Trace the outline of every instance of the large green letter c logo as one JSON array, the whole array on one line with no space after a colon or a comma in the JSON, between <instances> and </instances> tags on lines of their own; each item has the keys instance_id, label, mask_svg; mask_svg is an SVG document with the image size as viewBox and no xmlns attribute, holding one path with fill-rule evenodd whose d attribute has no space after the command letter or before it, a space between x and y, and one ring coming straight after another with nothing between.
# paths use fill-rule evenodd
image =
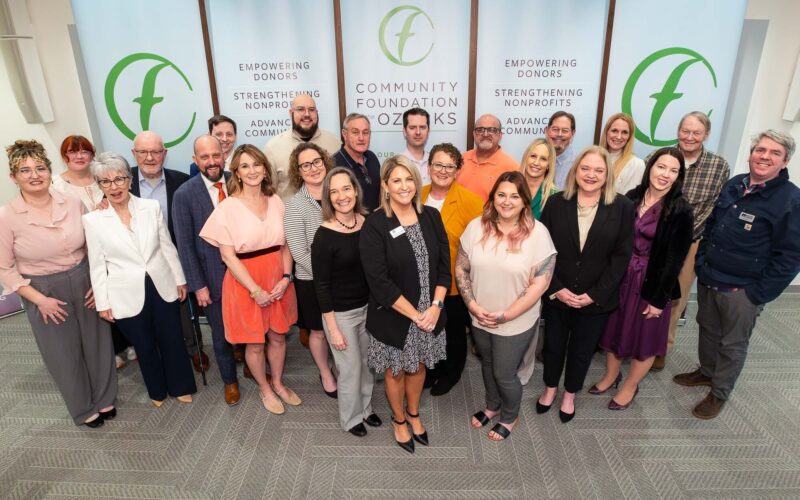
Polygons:
<instances>
[{"instance_id":1,"label":"large green letter c logo","mask_svg":"<svg viewBox=\"0 0 800 500\"><path fill-rule=\"evenodd\" d=\"M410 66L415 65L421 62L431 53L434 44L432 42L425 52L421 56L411 60L406 60L404 56L407 44L411 38L418 34L411 30L415 20L420 16L424 16L431 30L435 28L430 17L418 7L409 5L401 5L390 10L386 15L381 22L378 35L379 41L379 45L384 55L393 63L403 66ZM395 51L391 50L386 40L386 29L391 20L398 14L407 11L408 11L400 31L393 35L398 38Z\"/></svg>"}]
</instances>

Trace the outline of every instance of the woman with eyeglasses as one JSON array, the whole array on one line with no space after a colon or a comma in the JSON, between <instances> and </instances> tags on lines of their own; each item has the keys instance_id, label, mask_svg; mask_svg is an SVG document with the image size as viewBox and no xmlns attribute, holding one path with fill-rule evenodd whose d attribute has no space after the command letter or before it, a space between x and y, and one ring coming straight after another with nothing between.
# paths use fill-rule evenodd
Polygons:
<instances>
[{"instance_id":1,"label":"woman with eyeglasses","mask_svg":"<svg viewBox=\"0 0 800 500\"><path fill-rule=\"evenodd\" d=\"M66 170L59 175L53 176L53 187L63 193L79 198L89 211L94 210L96 206L103 198L103 193L92 175L89 167L95 156L95 149L91 142L83 136L73 135L65 138L60 146L61 156L66 166Z\"/></svg>"},{"instance_id":2,"label":"woman with eyeglasses","mask_svg":"<svg viewBox=\"0 0 800 500\"><path fill-rule=\"evenodd\" d=\"M160 407L169 394L182 403L191 403L196 386L189 356L182 336L179 300L186 300L187 287L176 249L171 240L158 201L138 198L129 192L132 174L129 164L123 157L115 153L106 152L98 155L91 165L92 173L109 202L108 208L90 212L83 216L93 286L97 310L102 318L117 325L121 332L133 343L138 356L140 369L150 398L155 407Z\"/></svg>"},{"instance_id":3,"label":"woman with eyeglasses","mask_svg":"<svg viewBox=\"0 0 800 500\"><path fill-rule=\"evenodd\" d=\"M311 247L316 232L322 222L322 211L321 204L323 184L327 171L333 168L333 161L324 149L312 142L298 144L289 157L289 182L297 192L287 203L284 219L287 243L295 264L295 291L297 296L298 316L297 327L309 330L309 349L317 367L322 388L326 395L332 398L337 398L337 385L328 360L329 355L328 344L323 330L322 315L314 288L311 255Z\"/></svg>"},{"instance_id":4,"label":"woman with eyeglasses","mask_svg":"<svg viewBox=\"0 0 800 500\"><path fill-rule=\"evenodd\" d=\"M38 347L45 365L55 382L75 424L95 428L116 416L117 378L109 326L97 316L86 256L86 242L80 216L87 210L80 200L50 189L52 175L51 164L42 145L35 141L17 141L7 148L11 180L19 187L19 195L0 209L0 281L3 296L15 292L21 297Z\"/></svg>"},{"instance_id":5,"label":"woman with eyeglasses","mask_svg":"<svg viewBox=\"0 0 800 500\"><path fill-rule=\"evenodd\" d=\"M463 163L463 157L456 147L449 143L435 145L430 151L428 166L431 183L421 189L421 199L424 205L437 209L440 213L447 235L450 251L450 266L452 281L447 295L444 301L447 320L445 328L446 336L446 359L439 361L434 368L427 371L424 387L430 387L431 396L440 396L448 393L459 381L465 365L467 349L467 337L466 330L470 320L468 312L455 284L455 264L460 237L469 222L482 214L483 203L480 197L460 185L455 179Z\"/></svg>"},{"instance_id":6,"label":"woman with eyeglasses","mask_svg":"<svg viewBox=\"0 0 800 500\"><path fill-rule=\"evenodd\" d=\"M220 203L208 219L199 235L210 244L218 247L223 261L227 267L222 287L222 306L226 340L233 344L246 344L245 360L259 388L262 403L267 411L274 414L284 414L284 405L297 406L301 404L301 398L284 383L283 376L286 354L285 335L297 319L297 308L292 276L293 261L286 240L283 221L285 210L283 202L275 191L271 166L261 150L251 144L243 144L235 149L230 166L231 176L227 183L228 197ZM265 360L269 362L271 381L266 377ZM265 338L269 342L265 357Z\"/></svg>"}]
</instances>

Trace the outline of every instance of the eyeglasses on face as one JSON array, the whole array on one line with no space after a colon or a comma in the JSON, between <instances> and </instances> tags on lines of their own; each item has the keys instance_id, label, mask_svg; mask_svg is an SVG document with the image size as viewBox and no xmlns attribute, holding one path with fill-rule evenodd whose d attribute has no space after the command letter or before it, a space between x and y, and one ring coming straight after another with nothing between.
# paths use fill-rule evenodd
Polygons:
<instances>
[{"instance_id":1,"label":"eyeglasses on face","mask_svg":"<svg viewBox=\"0 0 800 500\"><path fill-rule=\"evenodd\" d=\"M50 170L47 166L43 165L38 165L33 168L29 167L24 167L20 168L16 171L15 176L22 178L28 178L32 176L34 172L40 177L50 175Z\"/></svg>"},{"instance_id":2,"label":"eyeglasses on face","mask_svg":"<svg viewBox=\"0 0 800 500\"><path fill-rule=\"evenodd\" d=\"M321 157L319 157L309 162L305 162L299 165L299 169L303 172L308 172L312 170L312 168L319 169L323 168L324 162Z\"/></svg>"},{"instance_id":3,"label":"eyeglasses on face","mask_svg":"<svg viewBox=\"0 0 800 500\"><path fill-rule=\"evenodd\" d=\"M82 149L82 150L71 151L67 151L66 155L69 157L81 157L79 156L87 157L92 156L92 152L91 151Z\"/></svg>"},{"instance_id":4,"label":"eyeglasses on face","mask_svg":"<svg viewBox=\"0 0 800 500\"><path fill-rule=\"evenodd\" d=\"M487 134L493 135L497 134L501 132L501 129L497 127L477 127L473 129L475 133L480 135Z\"/></svg>"},{"instance_id":5,"label":"eyeglasses on face","mask_svg":"<svg viewBox=\"0 0 800 500\"><path fill-rule=\"evenodd\" d=\"M144 158L145 158L149 156L155 157L153 158L159 157L163 154L165 150L163 149L159 149L161 150L134 150L134 153L138 156Z\"/></svg>"},{"instance_id":6,"label":"eyeglasses on face","mask_svg":"<svg viewBox=\"0 0 800 500\"><path fill-rule=\"evenodd\" d=\"M441 172L443 171L447 173L451 173L457 170L457 166L454 164L447 164L436 162L431 164L432 170L436 172Z\"/></svg>"},{"instance_id":7,"label":"eyeglasses on face","mask_svg":"<svg viewBox=\"0 0 800 500\"><path fill-rule=\"evenodd\" d=\"M118 176L112 179L97 179L98 185L103 188L108 188L113 184L120 187L125 185L125 183L129 180L129 176Z\"/></svg>"}]
</instances>

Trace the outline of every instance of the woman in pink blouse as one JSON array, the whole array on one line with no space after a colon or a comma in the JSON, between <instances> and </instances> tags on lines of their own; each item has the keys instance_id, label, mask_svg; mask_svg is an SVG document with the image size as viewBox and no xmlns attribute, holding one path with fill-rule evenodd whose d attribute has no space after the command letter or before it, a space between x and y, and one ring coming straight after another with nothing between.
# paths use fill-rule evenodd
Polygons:
<instances>
[{"instance_id":1,"label":"woman in pink blouse","mask_svg":"<svg viewBox=\"0 0 800 500\"><path fill-rule=\"evenodd\" d=\"M15 292L21 297L44 363L56 383L75 424L95 428L116 416L117 379L111 338L108 324L99 318L94 308L81 216L86 210L80 200L50 190L52 177L51 164L42 145L35 141L17 141L7 148L11 179L19 187L20 195L0 208L0 281L5 295Z\"/></svg>"},{"instance_id":2,"label":"woman in pink blouse","mask_svg":"<svg viewBox=\"0 0 800 500\"><path fill-rule=\"evenodd\" d=\"M200 234L207 242L220 248L221 256L228 269L223 280L222 295L223 319L226 339L231 343L247 344L244 358L259 387L262 401L268 412L281 415L285 410L283 404L297 406L302 402L298 395L285 385L282 380L286 349L284 336L297 318L295 291L292 285L292 258L286 243L284 228L284 204L274 191L270 165L261 151L253 145L245 144L235 148L230 166L231 176L227 184L229 196L220 203L208 219ZM264 335L270 342L266 357L269 362L272 384L268 382L265 371Z\"/></svg>"}]
</instances>

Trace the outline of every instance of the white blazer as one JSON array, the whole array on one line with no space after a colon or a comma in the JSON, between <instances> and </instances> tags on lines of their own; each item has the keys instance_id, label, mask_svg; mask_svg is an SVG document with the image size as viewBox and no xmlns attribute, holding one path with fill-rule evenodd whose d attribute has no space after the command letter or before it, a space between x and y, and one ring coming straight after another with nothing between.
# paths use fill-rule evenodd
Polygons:
<instances>
[{"instance_id":1,"label":"white blazer","mask_svg":"<svg viewBox=\"0 0 800 500\"><path fill-rule=\"evenodd\" d=\"M102 311L111 309L114 319L122 319L132 317L140 313L144 304L145 273L151 278L161 298L167 302L174 302L178 297L177 287L186 283L175 246L172 242L158 202L130 195L129 209L133 217L131 222L134 236L121 221L112 207L102 210L97 210L83 215L92 286L97 310Z\"/></svg>"}]
</instances>

